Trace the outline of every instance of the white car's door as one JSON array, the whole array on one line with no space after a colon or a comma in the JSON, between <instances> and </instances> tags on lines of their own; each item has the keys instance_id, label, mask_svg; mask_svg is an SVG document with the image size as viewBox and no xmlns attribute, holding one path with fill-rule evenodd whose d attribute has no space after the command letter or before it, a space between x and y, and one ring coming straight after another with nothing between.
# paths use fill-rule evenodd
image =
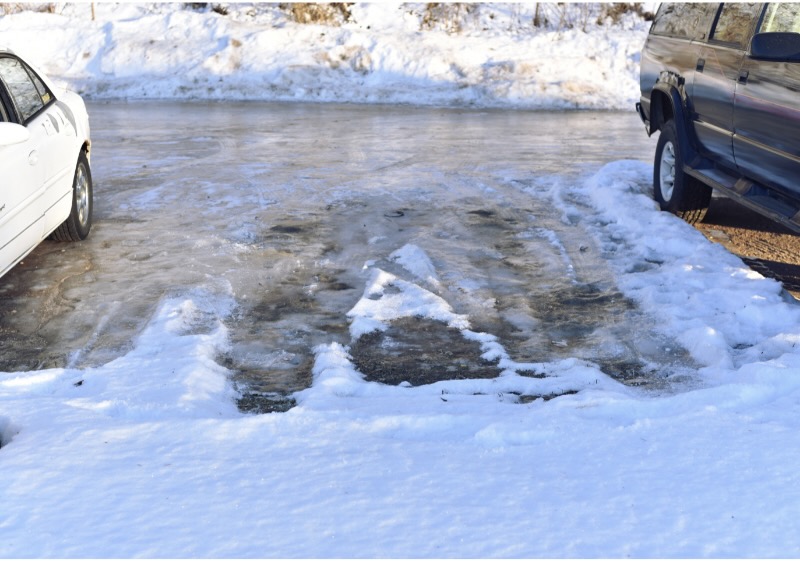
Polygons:
<instances>
[{"instance_id":1,"label":"white car's door","mask_svg":"<svg viewBox=\"0 0 800 561\"><path fill-rule=\"evenodd\" d=\"M45 236L44 214L51 202L46 195L54 180L66 165L66 158L55 164L51 160L50 155L54 143L53 124L45 109L49 99L40 93L29 72L17 58L0 56L0 102L4 106L0 112L0 120L5 121L0 132L0 274L12 266ZM18 121L26 130L22 131L7 121Z\"/></svg>"},{"instance_id":2,"label":"white car's door","mask_svg":"<svg viewBox=\"0 0 800 561\"><path fill-rule=\"evenodd\" d=\"M27 139L20 142L14 142L0 146L0 274L14 264L42 239L44 226L43 222L42 201L44 178L44 173L37 144L41 139L27 133ZM0 133L0 136L9 137L14 133Z\"/></svg>"}]
</instances>

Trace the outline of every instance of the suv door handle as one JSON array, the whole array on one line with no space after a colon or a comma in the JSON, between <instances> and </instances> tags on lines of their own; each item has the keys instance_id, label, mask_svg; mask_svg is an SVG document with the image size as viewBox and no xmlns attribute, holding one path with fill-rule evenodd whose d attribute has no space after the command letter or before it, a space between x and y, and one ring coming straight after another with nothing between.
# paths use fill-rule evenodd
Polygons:
<instances>
[{"instance_id":1,"label":"suv door handle","mask_svg":"<svg viewBox=\"0 0 800 561\"><path fill-rule=\"evenodd\" d=\"M696 71L702 73L704 69L705 62L706 62L704 58L699 58L697 61L696 67Z\"/></svg>"},{"instance_id":2,"label":"suv door handle","mask_svg":"<svg viewBox=\"0 0 800 561\"><path fill-rule=\"evenodd\" d=\"M746 84L749 76L749 71L745 70L741 70L739 74L738 83L742 84Z\"/></svg>"}]
</instances>

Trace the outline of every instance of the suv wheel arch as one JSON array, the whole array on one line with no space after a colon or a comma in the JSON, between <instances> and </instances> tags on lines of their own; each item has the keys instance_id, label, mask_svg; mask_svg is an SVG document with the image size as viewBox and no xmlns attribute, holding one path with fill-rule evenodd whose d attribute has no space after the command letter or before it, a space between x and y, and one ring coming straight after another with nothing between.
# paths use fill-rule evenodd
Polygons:
<instances>
[{"instance_id":1,"label":"suv wheel arch","mask_svg":"<svg viewBox=\"0 0 800 561\"><path fill-rule=\"evenodd\" d=\"M680 92L672 85L661 82L655 86L651 93L651 113L650 117L651 133L662 129L665 124L670 121L674 123L675 131L684 163L691 164L697 157L696 143L692 141L693 137L691 125L688 116L688 111L685 107Z\"/></svg>"}]
</instances>

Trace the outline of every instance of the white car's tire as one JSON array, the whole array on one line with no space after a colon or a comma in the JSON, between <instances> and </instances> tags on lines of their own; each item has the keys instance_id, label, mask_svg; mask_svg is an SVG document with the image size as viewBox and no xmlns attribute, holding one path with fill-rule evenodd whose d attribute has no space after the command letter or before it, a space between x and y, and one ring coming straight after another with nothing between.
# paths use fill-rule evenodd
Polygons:
<instances>
[{"instance_id":1,"label":"white car's tire","mask_svg":"<svg viewBox=\"0 0 800 561\"><path fill-rule=\"evenodd\" d=\"M51 238L58 241L80 241L85 239L89 234L92 224L93 202L93 189L90 166L84 152L81 151L76 167L73 183L72 207L69 217L51 234Z\"/></svg>"}]
</instances>

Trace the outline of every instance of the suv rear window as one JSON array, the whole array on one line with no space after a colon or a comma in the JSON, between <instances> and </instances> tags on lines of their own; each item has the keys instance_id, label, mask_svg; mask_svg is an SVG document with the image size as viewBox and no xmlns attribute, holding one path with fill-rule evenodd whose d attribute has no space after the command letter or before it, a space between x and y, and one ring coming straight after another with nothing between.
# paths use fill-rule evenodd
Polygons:
<instances>
[{"instance_id":1,"label":"suv rear window","mask_svg":"<svg viewBox=\"0 0 800 561\"><path fill-rule=\"evenodd\" d=\"M711 40L728 44L739 47L743 47L761 8L761 4L755 3L726 3L723 6L712 35Z\"/></svg>"},{"instance_id":2,"label":"suv rear window","mask_svg":"<svg viewBox=\"0 0 800 561\"><path fill-rule=\"evenodd\" d=\"M662 35L679 38L694 39L705 39L713 17L718 5L711 3L662 3L651 28L651 34Z\"/></svg>"}]
</instances>

